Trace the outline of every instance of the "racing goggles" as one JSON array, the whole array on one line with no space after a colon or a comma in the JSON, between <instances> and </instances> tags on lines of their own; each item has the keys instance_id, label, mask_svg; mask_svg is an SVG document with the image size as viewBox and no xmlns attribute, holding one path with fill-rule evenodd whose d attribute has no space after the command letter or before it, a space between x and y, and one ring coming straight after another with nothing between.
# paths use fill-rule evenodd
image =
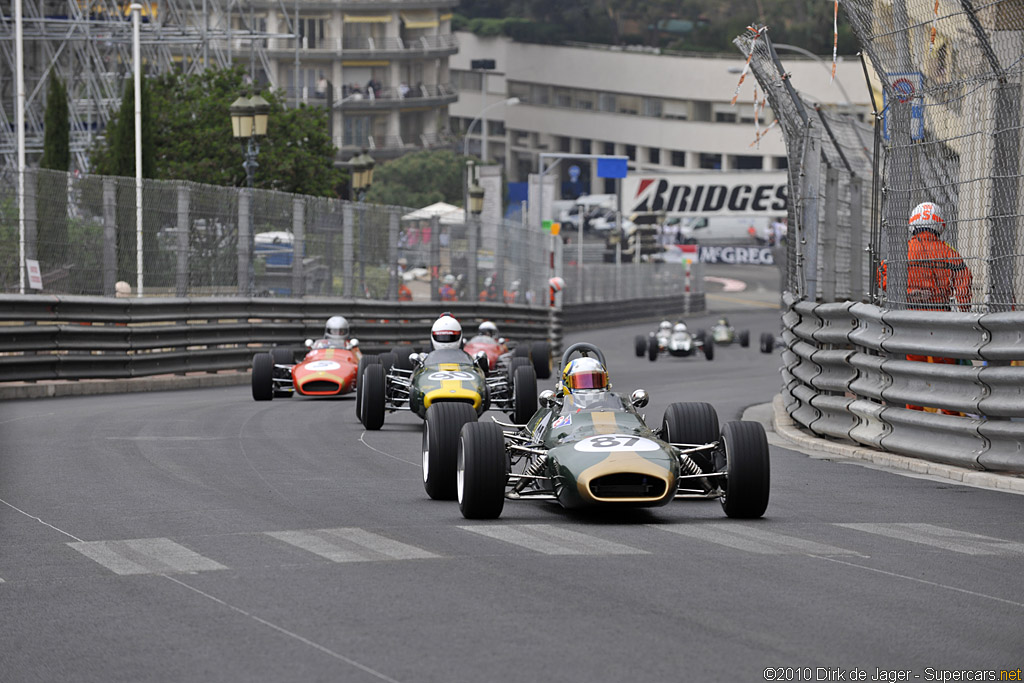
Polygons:
<instances>
[{"instance_id":1,"label":"racing goggles","mask_svg":"<svg viewBox=\"0 0 1024 683\"><path fill-rule=\"evenodd\" d=\"M598 371L586 371L572 374L568 378L567 382L570 390L603 389L607 387L608 382L607 373Z\"/></svg>"}]
</instances>

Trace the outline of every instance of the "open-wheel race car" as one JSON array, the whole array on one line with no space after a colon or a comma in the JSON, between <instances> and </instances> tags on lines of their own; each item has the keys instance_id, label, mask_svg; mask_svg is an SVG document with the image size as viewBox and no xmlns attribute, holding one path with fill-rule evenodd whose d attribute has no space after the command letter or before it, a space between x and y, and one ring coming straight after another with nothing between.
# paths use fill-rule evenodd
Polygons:
<instances>
[{"instance_id":1,"label":"open-wheel race car","mask_svg":"<svg viewBox=\"0 0 1024 683\"><path fill-rule=\"evenodd\" d=\"M667 354L678 357L684 357L702 353L707 360L714 360L714 341L706 337L702 329L692 334L684 323L679 322L674 325L664 320L657 331L651 333L646 337L638 334L635 338L635 349L637 357L647 356L652 362L657 360L659 354Z\"/></svg>"},{"instance_id":2,"label":"open-wheel race car","mask_svg":"<svg viewBox=\"0 0 1024 683\"><path fill-rule=\"evenodd\" d=\"M568 348L562 356L562 393L543 391L540 408L524 426L482 421L464 424L459 441L456 490L461 513L468 518L498 518L506 500L552 500L567 508L606 506L660 506L679 499L719 499L726 515L733 518L757 518L764 514L769 500L770 464L767 438L760 422L728 421L720 428L716 409L708 403L672 403L665 412L660 428L651 429L637 411L648 403L647 393L637 389L628 398L610 390L602 352L591 344L577 343Z\"/></svg>"},{"instance_id":3,"label":"open-wheel race car","mask_svg":"<svg viewBox=\"0 0 1024 683\"><path fill-rule=\"evenodd\" d=\"M729 322L727 318L721 317L710 329L711 337L716 345L727 345L736 343L745 348L749 346L750 340L750 334L748 330L737 331Z\"/></svg>"},{"instance_id":4,"label":"open-wheel race car","mask_svg":"<svg viewBox=\"0 0 1024 683\"><path fill-rule=\"evenodd\" d=\"M508 371L514 358L523 358L532 364L538 379L548 379L551 375L553 361L550 344L546 341L522 342L516 343L499 336L498 328L493 322L485 321L478 326L478 333L465 342L464 349L471 357L482 351L486 354L490 371Z\"/></svg>"},{"instance_id":5,"label":"open-wheel race car","mask_svg":"<svg viewBox=\"0 0 1024 683\"><path fill-rule=\"evenodd\" d=\"M348 339L348 322L339 316L329 319L324 339L314 341L307 338L305 345L308 351L300 363L295 363L293 350L286 348L277 348L254 355L251 378L252 395L255 400L260 401L276 398L289 398L296 394L316 397L344 395L354 390L358 366L361 356L358 339Z\"/></svg>"},{"instance_id":6,"label":"open-wheel race car","mask_svg":"<svg viewBox=\"0 0 1024 683\"><path fill-rule=\"evenodd\" d=\"M760 336L759 345L760 351L767 354L772 353L776 347L783 345L782 339L774 334L769 332L763 332Z\"/></svg>"}]
</instances>

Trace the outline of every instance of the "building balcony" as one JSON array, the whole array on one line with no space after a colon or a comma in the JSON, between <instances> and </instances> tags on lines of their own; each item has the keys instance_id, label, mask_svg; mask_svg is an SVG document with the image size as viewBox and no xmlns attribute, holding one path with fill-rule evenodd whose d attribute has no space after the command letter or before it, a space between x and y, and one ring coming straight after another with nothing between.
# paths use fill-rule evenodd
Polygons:
<instances>
[{"instance_id":1,"label":"building balcony","mask_svg":"<svg viewBox=\"0 0 1024 683\"><path fill-rule=\"evenodd\" d=\"M450 104L458 100L458 91L450 84L411 86L404 93L401 87L385 86L373 91L365 88L355 91L350 90L348 86L342 88L341 98L335 100L334 106L345 112L434 107Z\"/></svg>"},{"instance_id":2,"label":"building balcony","mask_svg":"<svg viewBox=\"0 0 1024 683\"><path fill-rule=\"evenodd\" d=\"M411 39L403 39L399 37L378 38L366 37L346 38L327 38L317 41L311 48L305 38L299 43L300 54L307 59L321 58L326 59L342 58L348 60L372 59L407 60L443 57L458 53L458 42L453 34L440 34ZM268 52L272 57L280 59L290 58L294 56L296 41L292 39L278 39L270 41Z\"/></svg>"},{"instance_id":3,"label":"building balcony","mask_svg":"<svg viewBox=\"0 0 1024 683\"><path fill-rule=\"evenodd\" d=\"M423 149L433 149L450 147L454 144L451 134L446 131L432 134L423 133L405 137L399 135L354 137L337 137L334 141L339 151L339 158L348 159L366 149L376 159L388 159L398 157L406 153Z\"/></svg>"}]
</instances>

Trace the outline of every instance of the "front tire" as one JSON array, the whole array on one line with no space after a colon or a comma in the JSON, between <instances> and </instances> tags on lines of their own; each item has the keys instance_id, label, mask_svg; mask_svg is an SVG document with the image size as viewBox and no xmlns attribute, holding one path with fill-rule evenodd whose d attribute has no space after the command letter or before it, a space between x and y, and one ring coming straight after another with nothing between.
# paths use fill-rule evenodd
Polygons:
<instances>
[{"instance_id":1,"label":"front tire","mask_svg":"<svg viewBox=\"0 0 1024 683\"><path fill-rule=\"evenodd\" d=\"M368 365L380 363L379 357L375 355L364 354L360 358L357 368L356 381L356 411L357 419L361 420L362 400L363 372Z\"/></svg>"},{"instance_id":2,"label":"front tire","mask_svg":"<svg viewBox=\"0 0 1024 683\"><path fill-rule=\"evenodd\" d=\"M252 394L255 401L267 401L272 400L274 396L273 385L273 361L270 353L256 353L253 358L252 372L251 376Z\"/></svg>"},{"instance_id":3,"label":"front tire","mask_svg":"<svg viewBox=\"0 0 1024 683\"><path fill-rule=\"evenodd\" d=\"M761 334L760 339L760 349L762 353L771 353L774 348L774 335L770 333L766 332Z\"/></svg>"},{"instance_id":4,"label":"front tire","mask_svg":"<svg viewBox=\"0 0 1024 683\"><path fill-rule=\"evenodd\" d=\"M383 426L385 410L385 375L383 366L379 364L371 364L365 368L359 383L364 385L362 389L362 405L360 411L360 418L365 428L369 430L378 430Z\"/></svg>"},{"instance_id":5,"label":"front tire","mask_svg":"<svg viewBox=\"0 0 1024 683\"><path fill-rule=\"evenodd\" d=\"M531 344L531 358L537 379L549 379L551 376L553 363L551 347L549 343L545 341L538 341Z\"/></svg>"},{"instance_id":6,"label":"front tire","mask_svg":"<svg viewBox=\"0 0 1024 683\"><path fill-rule=\"evenodd\" d=\"M713 443L719 440L720 428L719 418L712 404L704 402L677 402L669 405L664 414L661 430L662 439L670 443L695 444L704 444ZM699 451L689 455L705 472L714 470L711 452Z\"/></svg>"},{"instance_id":7,"label":"front tire","mask_svg":"<svg viewBox=\"0 0 1024 683\"><path fill-rule=\"evenodd\" d=\"M463 516L468 519L497 519L503 510L505 487L508 481L509 461L505 451L503 430L496 423L468 423L462 428L457 455L456 476L457 499Z\"/></svg>"},{"instance_id":8,"label":"front tire","mask_svg":"<svg viewBox=\"0 0 1024 683\"><path fill-rule=\"evenodd\" d=\"M635 343L635 353L636 357L641 358L647 353L647 339L642 335L636 335L634 345Z\"/></svg>"},{"instance_id":9,"label":"front tire","mask_svg":"<svg viewBox=\"0 0 1024 683\"><path fill-rule=\"evenodd\" d=\"M436 500L455 500L457 491L456 468L460 435L463 425L477 421L476 412L470 404L458 402L441 402L432 404L428 409L424 423L422 443L422 471L424 487L429 497Z\"/></svg>"},{"instance_id":10,"label":"front tire","mask_svg":"<svg viewBox=\"0 0 1024 683\"><path fill-rule=\"evenodd\" d=\"M515 356L510 359L506 379L510 387L514 381L515 375L517 368L533 365L532 364L529 359L521 356Z\"/></svg>"},{"instance_id":11,"label":"front tire","mask_svg":"<svg viewBox=\"0 0 1024 683\"><path fill-rule=\"evenodd\" d=\"M520 366L515 369L512 387L513 406L512 421L517 424L526 424L537 410L537 378L532 367L526 366Z\"/></svg>"},{"instance_id":12,"label":"front tire","mask_svg":"<svg viewBox=\"0 0 1024 683\"><path fill-rule=\"evenodd\" d=\"M648 353L648 359L653 362L656 361L658 355L659 349L659 341L655 338L651 338L648 342L647 355Z\"/></svg>"},{"instance_id":13,"label":"front tire","mask_svg":"<svg viewBox=\"0 0 1024 683\"><path fill-rule=\"evenodd\" d=\"M741 347L745 348L749 347L750 341L750 335L749 330L744 330L739 333L739 342Z\"/></svg>"},{"instance_id":14,"label":"front tire","mask_svg":"<svg viewBox=\"0 0 1024 683\"><path fill-rule=\"evenodd\" d=\"M768 505L770 489L770 465L769 448L764 428L760 423L749 421L732 421L725 424L722 430L722 446L725 452L727 477L724 487L725 493L721 500L722 507L728 517L749 519L762 517Z\"/></svg>"},{"instance_id":15,"label":"front tire","mask_svg":"<svg viewBox=\"0 0 1024 683\"><path fill-rule=\"evenodd\" d=\"M714 342L712 338L706 338L703 345L703 350L706 360L712 361L714 357L714 352L715 346Z\"/></svg>"}]
</instances>

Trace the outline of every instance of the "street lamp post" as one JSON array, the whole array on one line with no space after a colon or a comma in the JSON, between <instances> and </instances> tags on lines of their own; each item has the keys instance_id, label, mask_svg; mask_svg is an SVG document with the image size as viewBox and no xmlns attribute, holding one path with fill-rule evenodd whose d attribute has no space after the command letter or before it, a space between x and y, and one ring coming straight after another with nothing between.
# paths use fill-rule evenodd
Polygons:
<instances>
[{"instance_id":1,"label":"street lamp post","mask_svg":"<svg viewBox=\"0 0 1024 683\"><path fill-rule=\"evenodd\" d=\"M361 152L350 160L352 171L350 183L353 196L359 204L362 204L371 185L375 161L364 148ZM359 214L359 249L362 256L359 260L360 282L364 297L367 293L365 274L365 264L368 257L367 236L368 232L365 228L365 213L361 207Z\"/></svg>"},{"instance_id":2,"label":"street lamp post","mask_svg":"<svg viewBox=\"0 0 1024 683\"><path fill-rule=\"evenodd\" d=\"M473 128L484 116L488 110L498 106L514 106L521 103L521 99L517 97L510 97L510 98L490 104L482 109L480 115L473 119L468 126L464 135L464 150L463 155L468 156L469 137ZM486 162L486 155L484 151L486 147L483 142L487 135L486 131L481 129L482 145L482 161Z\"/></svg>"},{"instance_id":3,"label":"street lamp post","mask_svg":"<svg viewBox=\"0 0 1024 683\"><path fill-rule=\"evenodd\" d=\"M479 185L473 174L472 165L469 170L468 207L468 213L471 222L468 228L468 269L469 297L475 297L478 291L478 257L480 234L480 224L484 201L485 191L483 187Z\"/></svg>"},{"instance_id":4,"label":"street lamp post","mask_svg":"<svg viewBox=\"0 0 1024 683\"><path fill-rule=\"evenodd\" d=\"M255 211L254 190L255 171L259 167L256 158L259 152L258 139L266 135L267 131L270 106L268 102L258 94L250 98L240 97L230 106L233 136L237 139L245 141L245 160L243 164L247 179L248 197L248 216L247 293L250 297L255 295L254 250Z\"/></svg>"}]
</instances>

